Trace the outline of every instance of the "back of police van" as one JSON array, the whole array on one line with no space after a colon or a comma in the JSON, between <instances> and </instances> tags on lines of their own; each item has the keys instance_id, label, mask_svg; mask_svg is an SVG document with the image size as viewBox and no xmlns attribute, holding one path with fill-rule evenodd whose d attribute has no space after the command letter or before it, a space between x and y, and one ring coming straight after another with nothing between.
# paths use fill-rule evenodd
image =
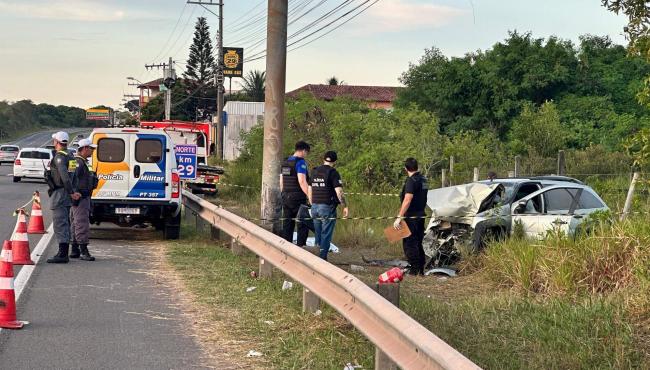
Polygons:
<instances>
[{"instance_id":1,"label":"back of police van","mask_svg":"<svg viewBox=\"0 0 650 370\"><path fill-rule=\"evenodd\" d=\"M177 238L180 221L180 181L171 139L164 131L133 128L103 128L94 130L91 136L92 140L97 146L92 159L93 168L99 179L98 185L92 194L93 206L93 222L109 221L122 226L131 226L148 222L157 228L165 231L165 238Z\"/></svg>"}]
</instances>

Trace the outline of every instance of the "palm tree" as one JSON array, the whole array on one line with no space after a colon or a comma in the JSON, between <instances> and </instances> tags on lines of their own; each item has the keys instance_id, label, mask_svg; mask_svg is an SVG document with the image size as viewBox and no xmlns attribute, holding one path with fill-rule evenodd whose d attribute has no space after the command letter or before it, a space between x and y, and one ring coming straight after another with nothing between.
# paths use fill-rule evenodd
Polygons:
<instances>
[{"instance_id":1,"label":"palm tree","mask_svg":"<svg viewBox=\"0 0 650 370\"><path fill-rule=\"evenodd\" d=\"M243 92L250 98L254 101L260 102L264 101L265 97L265 72L257 70L249 71L247 75L243 77L242 88Z\"/></svg>"}]
</instances>

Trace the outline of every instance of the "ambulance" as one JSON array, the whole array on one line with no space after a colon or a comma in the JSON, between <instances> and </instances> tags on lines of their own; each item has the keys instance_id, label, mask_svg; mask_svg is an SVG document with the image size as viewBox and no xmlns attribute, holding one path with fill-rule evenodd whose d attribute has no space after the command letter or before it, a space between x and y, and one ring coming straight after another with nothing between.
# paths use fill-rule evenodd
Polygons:
<instances>
[{"instance_id":1,"label":"ambulance","mask_svg":"<svg viewBox=\"0 0 650 370\"><path fill-rule=\"evenodd\" d=\"M180 231L181 189L173 143L168 134L160 130L133 128L96 128L91 135L91 141L98 146L93 154L91 163L99 181L92 195L92 205L91 222L97 224L108 222L127 227L149 224L162 231L165 239L178 239Z\"/></svg>"}]
</instances>

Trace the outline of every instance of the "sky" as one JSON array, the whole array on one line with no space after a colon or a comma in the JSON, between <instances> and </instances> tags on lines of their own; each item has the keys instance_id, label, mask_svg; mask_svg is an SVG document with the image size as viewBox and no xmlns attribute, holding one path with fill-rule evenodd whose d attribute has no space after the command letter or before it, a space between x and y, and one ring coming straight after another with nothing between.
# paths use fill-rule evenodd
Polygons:
<instances>
[{"instance_id":1,"label":"sky","mask_svg":"<svg viewBox=\"0 0 650 370\"><path fill-rule=\"evenodd\" d=\"M27 98L37 103L72 105L85 108L101 104L118 107L124 94L136 94L138 90L128 84L127 77L133 77L143 82L161 77L162 71L144 69L144 64L166 62L171 55L177 62L177 73L181 74L188 55L195 21L200 15L207 18L214 39L218 23L217 17L198 5L187 4L182 0L0 0L0 100L16 101ZM607 35L620 44L627 44L621 32L627 20L604 9L599 0L380 0L365 12L329 34L287 54L287 91L309 84L323 83L333 75L351 85L399 85L399 77L411 63L416 63L427 48L437 47L447 56L461 56L468 52L489 49L494 43L504 40L510 31L531 32L534 37L544 38L553 35L576 42L582 34ZM224 0L224 45L230 47L244 47L245 58L263 51L265 44L263 32L266 0ZM298 33L317 16L343 2L339 0L323 0L323 5L300 19L296 16L322 0L288 0L291 8L296 10L289 18L290 43L316 29ZM265 59L244 64L244 71L265 69ZM233 79L233 90L238 88L238 79ZM364 0L351 0L360 6ZM208 7L216 13L218 7Z\"/></svg>"}]
</instances>

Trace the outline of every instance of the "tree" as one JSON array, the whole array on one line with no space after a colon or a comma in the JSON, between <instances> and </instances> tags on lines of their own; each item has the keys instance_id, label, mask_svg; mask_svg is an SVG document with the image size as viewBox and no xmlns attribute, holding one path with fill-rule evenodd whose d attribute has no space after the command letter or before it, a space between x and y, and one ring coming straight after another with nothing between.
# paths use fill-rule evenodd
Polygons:
<instances>
[{"instance_id":1,"label":"tree","mask_svg":"<svg viewBox=\"0 0 650 370\"><path fill-rule=\"evenodd\" d=\"M252 71L249 71L247 75L243 78L242 87L242 91L253 101L262 102L265 98L265 72L256 70Z\"/></svg>"},{"instance_id":2,"label":"tree","mask_svg":"<svg viewBox=\"0 0 650 370\"><path fill-rule=\"evenodd\" d=\"M188 81L188 87L193 88L200 87L213 82L216 67L210 35L209 28L205 17L199 17L196 22L194 34L193 43L190 47L190 52L187 60L186 69L183 75L184 79Z\"/></svg>"},{"instance_id":3,"label":"tree","mask_svg":"<svg viewBox=\"0 0 650 370\"><path fill-rule=\"evenodd\" d=\"M331 86L344 85L345 83L345 81L341 80L334 76L332 76L326 80L326 83Z\"/></svg>"},{"instance_id":4,"label":"tree","mask_svg":"<svg viewBox=\"0 0 650 370\"><path fill-rule=\"evenodd\" d=\"M522 112L514 121L510 132L511 144L514 152L520 154L538 154L545 158L552 157L558 150L563 149L565 143L566 137L565 131L560 122L560 117L557 109L554 103L550 102L546 102L537 110L534 105L529 103L525 105Z\"/></svg>"}]
</instances>

